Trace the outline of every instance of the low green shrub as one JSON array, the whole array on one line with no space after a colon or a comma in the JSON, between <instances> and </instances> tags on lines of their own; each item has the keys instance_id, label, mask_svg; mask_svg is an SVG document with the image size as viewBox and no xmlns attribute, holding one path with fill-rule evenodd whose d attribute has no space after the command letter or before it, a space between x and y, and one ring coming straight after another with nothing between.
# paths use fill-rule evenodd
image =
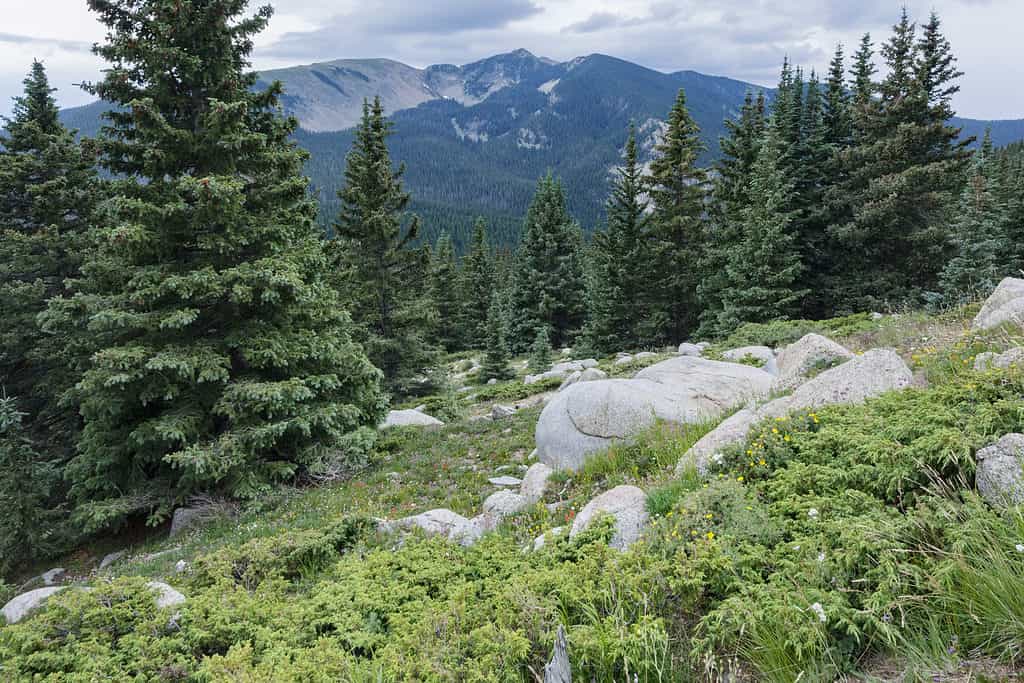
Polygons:
<instances>
[{"instance_id":1,"label":"low green shrub","mask_svg":"<svg viewBox=\"0 0 1024 683\"><path fill-rule=\"evenodd\" d=\"M747 323L739 327L726 337L717 345L724 349L736 348L746 346L760 345L776 348L792 343L809 333L815 333L834 338L844 337L852 334L879 328L879 322L872 319L870 314L862 313L820 321L798 320L776 321L765 323Z\"/></svg>"},{"instance_id":2,"label":"low green shrub","mask_svg":"<svg viewBox=\"0 0 1024 683\"><path fill-rule=\"evenodd\" d=\"M537 394L557 389L563 381L561 378L547 378L528 385L519 380L480 387L472 392L472 402L504 401L515 401L524 399Z\"/></svg>"}]
</instances>

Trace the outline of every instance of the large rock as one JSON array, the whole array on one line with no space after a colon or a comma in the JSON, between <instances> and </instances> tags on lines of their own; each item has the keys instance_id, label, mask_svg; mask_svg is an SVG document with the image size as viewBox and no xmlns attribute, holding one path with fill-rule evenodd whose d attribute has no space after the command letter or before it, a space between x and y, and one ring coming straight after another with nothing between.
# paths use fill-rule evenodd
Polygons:
<instances>
[{"instance_id":1,"label":"large rock","mask_svg":"<svg viewBox=\"0 0 1024 683\"><path fill-rule=\"evenodd\" d=\"M778 392L789 391L804 383L812 372L825 370L853 358L853 354L842 346L819 334L811 333L781 350L776 359L777 375L772 390Z\"/></svg>"},{"instance_id":2,"label":"large rock","mask_svg":"<svg viewBox=\"0 0 1024 683\"><path fill-rule=\"evenodd\" d=\"M595 381L603 379L607 379L608 375L603 371L595 367L593 368L589 368L583 371L579 379L580 382L584 382Z\"/></svg>"},{"instance_id":3,"label":"large rock","mask_svg":"<svg viewBox=\"0 0 1024 683\"><path fill-rule=\"evenodd\" d=\"M513 416L516 412L516 407L498 404L493 404L491 411L491 418L496 421Z\"/></svg>"},{"instance_id":4,"label":"large rock","mask_svg":"<svg viewBox=\"0 0 1024 683\"><path fill-rule=\"evenodd\" d=\"M500 490L490 495L484 502L482 508L483 514L503 518L516 514L526 508L529 503L526 498L518 493L506 490Z\"/></svg>"},{"instance_id":5,"label":"large rock","mask_svg":"<svg viewBox=\"0 0 1024 683\"><path fill-rule=\"evenodd\" d=\"M698 357L702 355L703 349L696 344L683 342L677 348L677 355Z\"/></svg>"},{"instance_id":6,"label":"large rock","mask_svg":"<svg viewBox=\"0 0 1024 683\"><path fill-rule=\"evenodd\" d=\"M739 363L745 359L752 358L760 362L760 367L767 372L774 375L777 371L775 354L773 350L765 346L746 346L724 351L722 357L729 361Z\"/></svg>"},{"instance_id":7,"label":"large rock","mask_svg":"<svg viewBox=\"0 0 1024 683\"><path fill-rule=\"evenodd\" d=\"M798 387L792 395L778 398L756 408L743 410L726 420L691 447L677 465L677 474L694 465L703 474L707 474L711 461L726 448L744 442L752 426L764 419L778 417L800 410L812 410L835 404L856 404L883 393L908 387L913 379L912 372L894 351L886 349L873 349L838 366L825 371Z\"/></svg>"},{"instance_id":8,"label":"large rock","mask_svg":"<svg viewBox=\"0 0 1024 683\"><path fill-rule=\"evenodd\" d=\"M660 419L674 423L696 423L718 415L735 405L766 396L773 378L763 370L743 365L683 356L677 356L644 369L633 379L615 379L578 383L557 394L543 410L536 428L536 441L539 460L557 470L578 470L592 454L602 451L617 441L627 440Z\"/></svg>"},{"instance_id":9,"label":"large rock","mask_svg":"<svg viewBox=\"0 0 1024 683\"><path fill-rule=\"evenodd\" d=\"M995 368L1006 369L1012 367L1019 367L1024 368L1024 347L1015 347L1003 353L999 354L991 352L984 352L977 355L974 364L974 369L980 371Z\"/></svg>"},{"instance_id":10,"label":"large rock","mask_svg":"<svg viewBox=\"0 0 1024 683\"><path fill-rule=\"evenodd\" d=\"M640 488L628 485L620 485L596 497L587 504L576 517L570 531L570 538L574 537L585 530L596 519L606 513L614 517L615 532L609 546L622 550L626 549L640 537L649 517L646 505L646 495Z\"/></svg>"},{"instance_id":11,"label":"large rock","mask_svg":"<svg viewBox=\"0 0 1024 683\"><path fill-rule=\"evenodd\" d=\"M476 541L480 534L480 528L468 519L448 509L435 509L417 515L404 518L396 521L393 525L403 529L419 528L428 535L439 535L463 545L470 545Z\"/></svg>"},{"instance_id":12,"label":"large rock","mask_svg":"<svg viewBox=\"0 0 1024 683\"><path fill-rule=\"evenodd\" d=\"M986 301L981 309L974 319L971 328L975 331L985 330L997 327L1005 323L1010 323L1020 326L1024 321L1024 279L1008 277L1003 279Z\"/></svg>"},{"instance_id":13,"label":"large rock","mask_svg":"<svg viewBox=\"0 0 1024 683\"><path fill-rule=\"evenodd\" d=\"M565 377L561 385L559 386L558 391L561 391L568 387L577 382L581 379L582 375L582 371L574 371Z\"/></svg>"},{"instance_id":14,"label":"large rock","mask_svg":"<svg viewBox=\"0 0 1024 683\"><path fill-rule=\"evenodd\" d=\"M162 582L154 581L146 582L146 587L156 594L155 596L156 606L161 609L178 605L186 602L186 597L181 593L167 584Z\"/></svg>"},{"instance_id":15,"label":"large rock","mask_svg":"<svg viewBox=\"0 0 1024 683\"><path fill-rule=\"evenodd\" d=\"M174 512L172 518L171 527L169 533L169 538L173 538L191 528L200 526L208 521L211 516L211 510L202 506L197 507L185 508L177 508Z\"/></svg>"},{"instance_id":16,"label":"large rock","mask_svg":"<svg viewBox=\"0 0 1024 683\"><path fill-rule=\"evenodd\" d=\"M1003 507L1024 503L1024 434L1012 433L1004 436L993 444L981 449L977 453L976 483L979 493L994 506Z\"/></svg>"},{"instance_id":17,"label":"large rock","mask_svg":"<svg viewBox=\"0 0 1024 683\"><path fill-rule=\"evenodd\" d=\"M549 466L538 462L530 466L523 478L520 488L520 494L531 504L538 502L543 498L547 485L549 479L554 472Z\"/></svg>"},{"instance_id":18,"label":"large rock","mask_svg":"<svg viewBox=\"0 0 1024 683\"><path fill-rule=\"evenodd\" d=\"M36 589L17 596L4 605L0 612L8 624L13 624L19 622L33 610L39 607L51 596L65 588L61 586Z\"/></svg>"},{"instance_id":19,"label":"large rock","mask_svg":"<svg viewBox=\"0 0 1024 683\"><path fill-rule=\"evenodd\" d=\"M443 422L433 417L419 411L410 409L404 410L390 410L380 428L387 428L403 426L443 426Z\"/></svg>"}]
</instances>

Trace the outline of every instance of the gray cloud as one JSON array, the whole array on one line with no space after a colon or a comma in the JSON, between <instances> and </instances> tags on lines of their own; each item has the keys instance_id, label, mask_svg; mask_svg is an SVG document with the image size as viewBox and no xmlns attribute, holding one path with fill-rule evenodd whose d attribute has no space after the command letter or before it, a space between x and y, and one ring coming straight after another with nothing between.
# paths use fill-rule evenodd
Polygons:
<instances>
[{"instance_id":1,"label":"gray cloud","mask_svg":"<svg viewBox=\"0 0 1024 683\"><path fill-rule=\"evenodd\" d=\"M5 33L0 32L0 43L6 43L18 45L47 46L55 47L69 51L73 51L90 52L93 44L83 41L65 40L15 34Z\"/></svg>"}]
</instances>

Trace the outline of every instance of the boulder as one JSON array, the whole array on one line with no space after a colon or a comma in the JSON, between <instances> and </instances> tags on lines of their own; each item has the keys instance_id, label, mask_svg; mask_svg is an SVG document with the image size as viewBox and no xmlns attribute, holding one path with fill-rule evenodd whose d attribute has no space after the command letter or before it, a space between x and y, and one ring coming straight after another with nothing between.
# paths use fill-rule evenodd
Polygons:
<instances>
[{"instance_id":1,"label":"boulder","mask_svg":"<svg viewBox=\"0 0 1024 683\"><path fill-rule=\"evenodd\" d=\"M986 370L992 368L1006 369L1012 367L1020 367L1024 368L1024 347L1017 347L1000 354L989 352L984 352L977 355L974 364L974 369L980 371Z\"/></svg>"},{"instance_id":2,"label":"boulder","mask_svg":"<svg viewBox=\"0 0 1024 683\"><path fill-rule=\"evenodd\" d=\"M571 385L581 380L582 375L582 371L575 371L570 374L566 376L561 385L559 386L558 391L561 391Z\"/></svg>"},{"instance_id":3,"label":"boulder","mask_svg":"<svg viewBox=\"0 0 1024 683\"><path fill-rule=\"evenodd\" d=\"M98 568L101 570L105 569L119 560L124 557L127 551L123 550L119 550L108 554L103 557Z\"/></svg>"},{"instance_id":4,"label":"boulder","mask_svg":"<svg viewBox=\"0 0 1024 683\"><path fill-rule=\"evenodd\" d=\"M66 577L66 569L59 567L48 570L40 576L45 586L53 586L61 582Z\"/></svg>"},{"instance_id":5,"label":"boulder","mask_svg":"<svg viewBox=\"0 0 1024 683\"><path fill-rule=\"evenodd\" d=\"M1004 436L994 443L977 451L976 485L980 494L994 506L1005 507L1024 503L1024 434L1012 433Z\"/></svg>"},{"instance_id":6,"label":"boulder","mask_svg":"<svg viewBox=\"0 0 1024 683\"><path fill-rule=\"evenodd\" d=\"M681 343L678 347L677 351L678 355L698 357L702 355L702 350L698 345L691 343Z\"/></svg>"},{"instance_id":7,"label":"boulder","mask_svg":"<svg viewBox=\"0 0 1024 683\"><path fill-rule=\"evenodd\" d=\"M677 356L644 369L633 379L615 379L578 383L555 395L540 414L535 434L539 460L557 470L578 470L592 454L602 451L615 442L629 439L659 419L674 423L696 423L716 416L735 405L766 396L771 384L771 375L757 368L684 356Z\"/></svg>"},{"instance_id":8,"label":"boulder","mask_svg":"<svg viewBox=\"0 0 1024 683\"><path fill-rule=\"evenodd\" d=\"M593 368L597 368L599 364L597 360L592 358L588 358L583 360L579 362L583 370L588 370Z\"/></svg>"},{"instance_id":9,"label":"boulder","mask_svg":"<svg viewBox=\"0 0 1024 683\"><path fill-rule=\"evenodd\" d=\"M1024 279L1008 277L1002 280L985 302L973 321L971 328L973 332L995 328L1005 323L1010 323L1020 326L1024 321Z\"/></svg>"},{"instance_id":10,"label":"boulder","mask_svg":"<svg viewBox=\"0 0 1024 683\"><path fill-rule=\"evenodd\" d=\"M845 348L822 335L811 333L781 350L776 360L777 374L773 387L774 392L790 391L803 383L814 370L822 371L853 358L853 354Z\"/></svg>"},{"instance_id":11,"label":"boulder","mask_svg":"<svg viewBox=\"0 0 1024 683\"><path fill-rule=\"evenodd\" d=\"M499 381L495 378L491 378L487 380L487 385L496 385Z\"/></svg>"},{"instance_id":12,"label":"boulder","mask_svg":"<svg viewBox=\"0 0 1024 683\"><path fill-rule=\"evenodd\" d=\"M782 416L795 411L817 409L832 404L855 404L888 391L909 387L913 380L912 372L894 351L887 349L873 349L838 366L825 371L798 387L792 395L778 398L758 407L741 411L723 422L697 442L681 459L676 468L678 474L694 464L703 475L707 473L711 459L727 447L743 442L752 426L765 419Z\"/></svg>"},{"instance_id":13,"label":"boulder","mask_svg":"<svg viewBox=\"0 0 1024 683\"><path fill-rule=\"evenodd\" d=\"M520 479L507 475L502 475L504 476L493 477L488 480L490 484L497 486L501 486L505 487L510 486L518 486L522 483Z\"/></svg>"},{"instance_id":14,"label":"boulder","mask_svg":"<svg viewBox=\"0 0 1024 683\"><path fill-rule=\"evenodd\" d=\"M470 545L476 541L481 530L468 519L448 509L434 509L423 513L398 520L392 524L386 525L388 529L395 527L402 529L420 528L428 535L439 535L463 545Z\"/></svg>"},{"instance_id":15,"label":"boulder","mask_svg":"<svg viewBox=\"0 0 1024 683\"><path fill-rule=\"evenodd\" d=\"M554 472L549 466L539 462L531 465L525 474L520 486L520 494L531 504L538 502L543 498L547 485L549 479Z\"/></svg>"},{"instance_id":16,"label":"boulder","mask_svg":"<svg viewBox=\"0 0 1024 683\"><path fill-rule=\"evenodd\" d=\"M565 532L565 527L555 527L536 537L533 542L533 550L535 551L541 549L546 543L548 538L558 536Z\"/></svg>"},{"instance_id":17,"label":"boulder","mask_svg":"<svg viewBox=\"0 0 1024 683\"><path fill-rule=\"evenodd\" d=\"M614 517L615 532L609 546L623 550L639 539L648 518L645 493L637 487L628 485L620 485L596 497L587 504L576 517L570 531L571 538L584 531L596 519L605 513Z\"/></svg>"},{"instance_id":18,"label":"boulder","mask_svg":"<svg viewBox=\"0 0 1024 683\"><path fill-rule=\"evenodd\" d=\"M579 380L581 382L586 382L607 379L607 373L597 368L588 368L581 373Z\"/></svg>"},{"instance_id":19,"label":"boulder","mask_svg":"<svg viewBox=\"0 0 1024 683\"><path fill-rule=\"evenodd\" d=\"M511 406L496 404L494 404L491 409L491 418L494 420L500 420L511 416L516 413L516 408Z\"/></svg>"},{"instance_id":20,"label":"boulder","mask_svg":"<svg viewBox=\"0 0 1024 683\"><path fill-rule=\"evenodd\" d=\"M173 513L171 525L169 533L169 538L173 538L193 527L200 526L210 518L210 510L204 507L193 507L189 508L177 508Z\"/></svg>"},{"instance_id":21,"label":"boulder","mask_svg":"<svg viewBox=\"0 0 1024 683\"><path fill-rule=\"evenodd\" d=\"M657 357L658 354L653 352L645 351L637 353L633 356L633 361L643 360Z\"/></svg>"},{"instance_id":22,"label":"boulder","mask_svg":"<svg viewBox=\"0 0 1024 683\"><path fill-rule=\"evenodd\" d=\"M405 426L443 426L443 422L433 417L419 411L407 409L408 410L390 410L381 426L382 429L387 428Z\"/></svg>"},{"instance_id":23,"label":"boulder","mask_svg":"<svg viewBox=\"0 0 1024 683\"><path fill-rule=\"evenodd\" d=\"M756 359L761 362L760 367L771 374L776 374L776 360L774 351L766 346L746 346L725 351L722 355L723 358L729 361L738 363L745 358L751 357Z\"/></svg>"},{"instance_id":24,"label":"boulder","mask_svg":"<svg viewBox=\"0 0 1024 683\"><path fill-rule=\"evenodd\" d=\"M529 503L525 497L517 493L506 490L500 490L490 495L484 502L482 508L482 514L494 517L501 519L515 514L521 511L527 507Z\"/></svg>"},{"instance_id":25,"label":"boulder","mask_svg":"<svg viewBox=\"0 0 1024 683\"><path fill-rule=\"evenodd\" d=\"M19 622L33 610L39 607L51 596L65 588L61 586L35 589L17 596L5 604L0 611L8 624L13 624Z\"/></svg>"},{"instance_id":26,"label":"boulder","mask_svg":"<svg viewBox=\"0 0 1024 683\"><path fill-rule=\"evenodd\" d=\"M629 355L624 355L616 358L614 362L614 366L623 366L631 364L634 360L633 356Z\"/></svg>"},{"instance_id":27,"label":"boulder","mask_svg":"<svg viewBox=\"0 0 1024 683\"><path fill-rule=\"evenodd\" d=\"M186 597L181 593L165 583L156 581L151 581L146 583L146 587L156 594L156 606L161 609L178 605L186 602Z\"/></svg>"}]
</instances>

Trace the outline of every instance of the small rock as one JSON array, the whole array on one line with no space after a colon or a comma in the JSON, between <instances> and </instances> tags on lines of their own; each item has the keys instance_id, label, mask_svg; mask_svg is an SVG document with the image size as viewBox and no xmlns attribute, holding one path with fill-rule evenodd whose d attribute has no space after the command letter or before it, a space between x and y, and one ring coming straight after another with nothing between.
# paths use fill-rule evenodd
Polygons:
<instances>
[{"instance_id":1,"label":"small rock","mask_svg":"<svg viewBox=\"0 0 1024 683\"><path fill-rule=\"evenodd\" d=\"M513 476L503 475L505 476L493 477L488 480L490 484L497 486L505 486L503 487L518 486L521 484L521 480Z\"/></svg>"},{"instance_id":2,"label":"small rock","mask_svg":"<svg viewBox=\"0 0 1024 683\"><path fill-rule=\"evenodd\" d=\"M878 321L885 317L884 316L884 315L878 312L872 312L871 315L871 319L874 321Z\"/></svg>"},{"instance_id":3,"label":"small rock","mask_svg":"<svg viewBox=\"0 0 1024 683\"><path fill-rule=\"evenodd\" d=\"M393 410L389 412L381 426L382 429L401 426L443 426L443 422L435 418L417 410L410 410Z\"/></svg>"},{"instance_id":4,"label":"small rock","mask_svg":"<svg viewBox=\"0 0 1024 683\"><path fill-rule=\"evenodd\" d=\"M496 385L499 381L495 378L491 378L487 381L487 385Z\"/></svg>"},{"instance_id":5,"label":"small rock","mask_svg":"<svg viewBox=\"0 0 1024 683\"><path fill-rule=\"evenodd\" d=\"M54 587L41 588L27 592L17 596L5 604L0 611L8 624L14 624L20 621L33 610L39 607L51 596L66 588L62 586Z\"/></svg>"},{"instance_id":6,"label":"small rock","mask_svg":"<svg viewBox=\"0 0 1024 683\"><path fill-rule=\"evenodd\" d=\"M516 514L528 506L528 501L522 495L506 490L501 490L490 495L484 502L482 508L482 513L499 519Z\"/></svg>"},{"instance_id":7,"label":"small rock","mask_svg":"<svg viewBox=\"0 0 1024 683\"><path fill-rule=\"evenodd\" d=\"M614 362L614 366L623 366L628 365L633 362L633 357L629 355L625 355L617 358Z\"/></svg>"},{"instance_id":8,"label":"small rock","mask_svg":"<svg viewBox=\"0 0 1024 683\"><path fill-rule=\"evenodd\" d=\"M182 574L187 572L189 567L187 562L183 559L177 562L175 566L175 572L178 574Z\"/></svg>"},{"instance_id":9,"label":"small rock","mask_svg":"<svg viewBox=\"0 0 1024 683\"><path fill-rule=\"evenodd\" d=\"M169 539L177 536L181 533L194 526L198 526L208 518L208 511L200 507L195 508L179 508L174 511L169 535Z\"/></svg>"},{"instance_id":10,"label":"small rock","mask_svg":"<svg viewBox=\"0 0 1024 683\"><path fill-rule=\"evenodd\" d=\"M101 570L105 569L111 565L124 557L127 551L123 550L119 550L108 554L103 557L98 568Z\"/></svg>"},{"instance_id":11,"label":"small rock","mask_svg":"<svg viewBox=\"0 0 1024 683\"><path fill-rule=\"evenodd\" d=\"M1024 434L1012 433L1004 436L994 443L977 451L976 483L979 493L991 504L999 508L1024 503Z\"/></svg>"},{"instance_id":12,"label":"small rock","mask_svg":"<svg viewBox=\"0 0 1024 683\"><path fill-rule=\"evenodd\" d=\"M686 356L693 356L698 357L702 355L702 350L698 345L691 343L681 343L678 347L677 352L679 355Z\"/></svg>"},{"instance_id":13,"label":"small rock","mask_svg":"<svg viewBox=\"0 0 1024 683\"><path fill-rule=\"evenodd\" d=\"M1024 320L1024 279L1008 277L1002 280L985 302L981 309L974 319L971 326L972 332L994 328L1005 323L1020 325Z\"/></svg>"},{"instance_id":14,"label":"small rock","mask_svg":"<svg viewBox=\"0 0 1024 683\"><path fill-rule=\"evenodd\" d=\"M479 537L481 530L468 519L448 509L434 509L423 513L401 519L389 524L389 528L409 529L414 527L422 530L429 535L442 535L452 541L458 542L463 545L472 545Z\"/></svg>"},{"instance_id":15,"label":"small rock","mask_svg":"<svg viewBox=\"0 0 1024 683\"><path fill-rule=\"evenodd\" d=\"M588 368L581 373L579 380L581 382L597 381L598 380L607 379L607 374L603 371L597 368Z\"/></svg>"},{"instance_id":16,"label":"small rock","mask_svg":"<svg viewBox=\"0 0 1024 683\"><path fill-rule=\"evenodd\" d=\"M584 371L586 370L598 367L599 364L597 360L592 358L588 358L578 362Z\"/></svg>"},{"instance_id":17,"label":"small rock","mask_svg":"<svg viewBox=\"0 0 1024 683\"><path fill-rule=\"evenodd\" d=\"M633 357L634 362L635 361L658 357L656 353L647 351L636 353Z\"/></svg>"},{"instance_id":18,"label":"small rock","mask_svg":"<svg viewBox=\"0 0 1024 683\"><path fill-rule=\"evenodd\" d=\"M530 503L536 503L542 499L547 486L548 480L554 472L552 468L542 463L535 463L529 467L523 478L520 489L520 494Z\"/></svg>"},{"instance_id":19,"label":"small rock","mask_svg":"<svg viewBox=\"0 0 1024 683\"><path fill-rule=\"evenodd\" d=\"M536 537L533 542L533 550L535 551L541 549L546 543L547 538L561 535L565 531L565 527L556 527L547 531L547 532Z\"/></svg>"},{"instance_id":20,"label":"small rock","mask_svg":"<svg viewBox=\"0 0 1024 683\"><path fill-rule=\"evenodd\" d=\"M491 418L497 421L511 416L515 414L516 410L514 407L497 404L493 404L491 411Z\"/></svg>"},{"instance_id":21,"label":"small rock","mask_svg":"<svg viewBox=\"0 0 1024 683\"><path fill-rule=\"evenodd\" d=\"M1006 369L1013 367L1020 367L1024 368L1024 347L1016 347L999 354L988 352L984 352L977 355L974 364L974 369L980 371L986 370L991 368Z\"/></svg>"},{"instance_id":22,"label":"small rock","mask_svg":"<svg viewBox=\"0 0 1024 683\"><path fill-rule=\"evenodd\" d=\"M793 389L803 383L814 370L822 371L852 359L854 355L842 346L823 336L811 333L783 349L779 354L776 362L778 370L776 378L772 386L773 391L779 393Z\"/></svg>"},{"instance_id":23,"label":"small rock","mask_svg":"<svg viewBox=\"0 0 1024 683\"><path fill-rule=\"evenodd\" d=\"M645 493L637 487L628 485L620 485L598 496L589 502L575 518L569 537L574 537L583 531L597 518L603 514L611 514L615 519L615 533L609 544L611 547L623 550L639 539L648 518L646 504L647 498Z\"/></svg>"},{"instance_id":24,"label":"small rock","mask_svg":"<svg viewBox=\"0 0 1024 683\"><path fill-rule=\"evenodd\" d=\"M146 587L157 593L156 600L156 606L161 609L178 605L186 602L186 597L181 593L165 583L154 581L146 582Z\"/></svg>"}]
</instances>

